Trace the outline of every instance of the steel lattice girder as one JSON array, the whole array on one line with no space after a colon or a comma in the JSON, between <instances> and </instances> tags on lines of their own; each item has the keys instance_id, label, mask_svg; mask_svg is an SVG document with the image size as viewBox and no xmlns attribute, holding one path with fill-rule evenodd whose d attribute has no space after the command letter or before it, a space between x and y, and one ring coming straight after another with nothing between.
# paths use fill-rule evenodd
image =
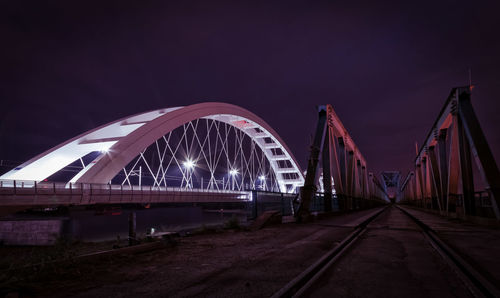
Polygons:
<instances>
[{"instance_id":1,"label":"steel lattice girder","mask_svg":"<svg viewBox=\"0 0 500 298\"><path fill-rule=\"evenodd\" d=\"M487 142L471 103L471 90L470 86L452 89L432 128L419 151L415 160L415 174L410 173L401 188L407 200L426 200L436 194L439 211L448 213L449 197L459 195L463 197L466 214L474 214L474 191L472 154L483 181L485 188L490 194L492 207L497 219L500 219L500 213L498 207L500 203L500 173Z\"/></svg>"},{"instance_id":2,"label":"steel lattice girder","mask_svg":"<svg viewBox=\"0 0 500 298\"><path fill-rule=\"evenodd\" d=\"M367 199L376 198L388 200L387 195L381 184L376 179L372 173L368 173L365 159L349 134L345 128L331 105L325 106L320 106L318 112L318 120L315 135L311 147L311 151L304 186L301 192L301 205L297 217L304 217L308 215L309 211L309 203L317 189L316 187L319 174L319 160L322 159L323 178L323 182L325 193L325 205L328 210L332 194L332 188L329 181L333 180L335 193L350 198L354 197Z\"/></svg>"}]
</instances>

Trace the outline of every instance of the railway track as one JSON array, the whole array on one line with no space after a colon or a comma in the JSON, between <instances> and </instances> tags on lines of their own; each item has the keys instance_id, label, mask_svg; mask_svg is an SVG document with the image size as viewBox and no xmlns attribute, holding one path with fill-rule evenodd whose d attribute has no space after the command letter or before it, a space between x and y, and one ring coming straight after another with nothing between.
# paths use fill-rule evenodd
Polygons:
<instances>
[{"instance_id":1,"label":"railway track","mask_svg":"<svg viewBox=\"0 0 500 298\"><path fill-rule=\"evenodd\" d=\"M404 209L397 206L395 207L387 207L367 219L357 226L352 233L346 237L335 247L322 256L321 258L292 280L272 296L273 298L284 297L300 297L314 290L314 286L321 278L325 278L335 265L343 256L348 255L351 248L369 228L368 226L376 220L382 213L387 212L393 208L402 212L408 218L419 227L420 232L424 235L425 240L430 244L443 259L450 269L455 272L471 295L475 297L500 297L500 292L497 286L491 282L486 278L470 264L463 259L456 251L439 238L432 229L410 213Z\"/></svg>"}]
</instances>

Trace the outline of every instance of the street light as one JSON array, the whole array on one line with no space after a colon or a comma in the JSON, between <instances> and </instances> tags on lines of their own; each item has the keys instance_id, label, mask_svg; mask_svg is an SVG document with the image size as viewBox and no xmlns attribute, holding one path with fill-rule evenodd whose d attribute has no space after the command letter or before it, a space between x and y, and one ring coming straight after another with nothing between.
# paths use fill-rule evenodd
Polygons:
<instances>
[{"instance_id":1,"label":"street light","mask_svg":"<svg viewBox=\"0 0 500 298\"><path fill-rule=\"evenodd\" d=\"M238 173L238 170L236 169L231 169L229 173L231 175L232 179L232 190L234 190L235 184L235 177Z\"/></svg>"},{"instance_id":2,"label":"street light","mask_svg":"<svg viewBox=\"0 0 500 298\"><path fill-rule=\"evenodd\" d=\"M195 163L191 160L188 159L188 160L183 163L184 167L188 169L191 169L195 167Z\"/></svg>"},{"instance_id":3,"label":"street light","mask_svg":"<svg viewBox=\"0 0 500 298\"><path fill-rule=\"evenodd\" d=\"M261 182L260 188L263 190L265 190L265 175L261 175L260 177L259 175L259 179Z\"/></svg>"},{"instance_id":4,"label":"street light","mask_svg":"<svg viewBox=\"0 0 500 298\"><path fill-rule=\"evenodd\" d=\"M186 180L186 184L187 188L191 188L193 187L192 182L192 175L195 164L193 160L187 159L183 164L186 170L186 177L184 177L184 173L183 175L183 179L185 178Z\"/></svg>"}]
</instances>

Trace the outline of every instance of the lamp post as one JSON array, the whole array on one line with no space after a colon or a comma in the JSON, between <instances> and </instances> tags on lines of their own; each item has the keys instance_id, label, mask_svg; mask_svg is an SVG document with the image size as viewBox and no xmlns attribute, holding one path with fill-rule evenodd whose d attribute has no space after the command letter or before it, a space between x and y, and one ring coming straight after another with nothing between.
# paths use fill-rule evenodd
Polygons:
<instances>
[{"instance_id":1,"label":"lamp post","mask_svg":"<svg viewBox=\"0 0 500 298\"><path fill-rule=\"evenodd\" d=\"M189 159L188 159L183 163L185 170L186 188L193 188L192 181L192 174L195 166L196 166L195 162Z\"/></svg>"},{"instance_id":2,"label":"lamp post","mask_svg":"<svg viewBox=\"0 0 500 298\"><path fill-rule=\"evenodd\" d=\"M266 187L265 182L265 175L261 175L260 177L259 175L259 179L261 182L260 188L265 191L265 185Z\"/></svg>"},{"instance_id":3,"label":"lamp post","mask_svg":"<svg viewBox=\"0 0 500 298\"><path fill-rule=\"evenodd\" d=\"M232 178L232 190L234 190L235 182L235 176L239 175L238 174L238 170L236 169L231 169L229 173Z\"/></svg>"}]
</instances>

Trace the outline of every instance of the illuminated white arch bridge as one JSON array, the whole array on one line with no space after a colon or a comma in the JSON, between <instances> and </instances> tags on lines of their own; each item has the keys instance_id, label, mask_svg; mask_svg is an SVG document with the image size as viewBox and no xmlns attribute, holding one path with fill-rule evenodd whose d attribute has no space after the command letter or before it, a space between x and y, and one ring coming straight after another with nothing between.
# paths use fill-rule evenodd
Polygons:
<instances>
[{"instance_id":1,"label":"illuminated white arch bridge","mask_svg":"<svg viewBox=\"0 0 500 298\"><path fill-rule=\"evenodd\" d=\"M292 153L277 133L263 120L246 109L226 103L209 102L182 107L160 109L123 118L88 131L56 146L0 176L1 195L12 198L12 204L47 204L51 203L86 204L105 202L199 201L215 199L225 201L248 199L248 190L257 189L284 192L295 192L304 182L302 171Z\"/></svg>"}]
</instances>

